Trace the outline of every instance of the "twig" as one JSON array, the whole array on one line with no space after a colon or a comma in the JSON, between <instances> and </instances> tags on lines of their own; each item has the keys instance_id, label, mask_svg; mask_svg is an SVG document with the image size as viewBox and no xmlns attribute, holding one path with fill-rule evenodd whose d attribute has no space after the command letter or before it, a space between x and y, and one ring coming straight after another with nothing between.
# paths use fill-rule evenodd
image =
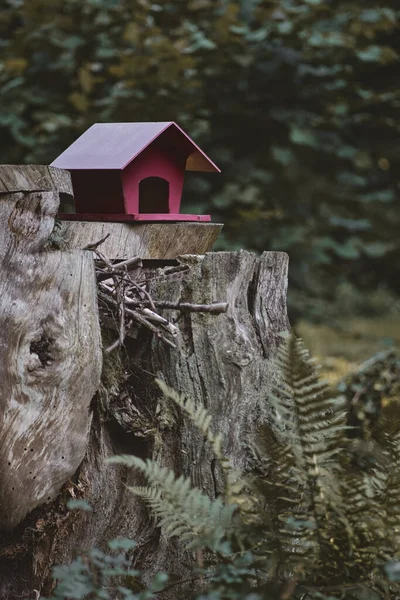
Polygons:
<instances>
[{"instance_id":1,"label":"twig","mask_svg":"<svg viewBox=\"0 0 400 600\"><path fill-rule=\"evenodd\" d=\"M122 346L124 342L126 333L125 330L125 313L124 294L121 289L121 285L119 285L117 289L118 291L118 309L120 317L120 324L119 335L120 345Z\"/></svg>"},{"instance_id":2,"label":"twig","mask_svg":"<svg viewBox=\"0 0 400 600\"><path fill-rule=\"evenodd\" d=\"M147 290L135 282L130 278L131 281L134 287L147 298L150 308L153 308L151 309L156 310L154 303L150 295Z\"/></svg>"},{"instance_id":3,"label":"twig","mask_svg":"<svg viewBox=\"0 0 400 600\"><path fill-rule=\"evenodd\" d=\"M125 309L126 314L129 314L134 320L143 325L149 329L154 333L163 341L172 347L176 349L176 345L170 340L164 336L162 334L159 329L150 322L143 316L139 314L139 313L128 308ZM105 302L110 305L114 307L118 307L118 302L103 292L99 291L99 297Z\"/></svg>"},{"instance_id":4,"label":"twig","mask_svg":"<svg viewBox=\"0 0 400 600\"><path fill-rule=\"evenodd\" d=\"M89 244L82 249L85 250L96 250L98 246L100 246L103 242L107 240L110 235L110 233L108 233L101 239L97 242L96 242Z\"/></svg>"},{"instance_id":5,"label":"twig","mask_svg":"<svg viewBox=\"0 0 400 600\"><path fill-rule=\"evenodd\" d=\"M179 333L179 329L174 325L168 321L168 320L147 308L142 308L141 312L144 316L153 321L159 323L165 327L172 336L176 337Z\"/></svg>"},{"instance_id":6,"label":"twig","mask_svg":"<svg viewBox=\"0 0 400 600\"><path fill-rule=\"evenodd\" d=\"M142 262L139 257L135 257L130 259L116 264L108 263L105 269L96 267L96 274L98 282L104 281L110 278L112 274L116 274L120 275L122 271L123 272L128 272L129 268L134 266L138 267L142 267Z\"/></svg>"},{"instance_id":7,"label":"twig","mask_svg":"<svg viewBox=\"0 0 400 600\"><path fill-rule=\"evenodd\" d=\"M119 271L124 270L129 270L128 267L136 266L138 267L142 267L142 259L139 257L134 257L118 263L113 264L113 270Z\"/></svg>"},{"instance_id":8,"label":"twig","mask_svg":"<svg viewBox=\"0 0 400 600\"><path fill-rule=\"evenodd\" d=\"M134 304L139 309L141 314L149 319L162 325L166 328L169 333L175 337L178 335L179 331L177 327L171 323L166 319L148 308L143 307L144 302L139 302L137 303L126 295L122 297L123 302L130 306ZM107 284L103 282L100 286L113 294L114 289ZM151 306L155 309L154 302L150 299L146 304ZM149 294L140 288L140 292L144 292L148 295Z\"/></svg>"},{"instance_id":9,"label":"twig","mask_svg":"<svg viewBox=\"0 0 400 600\"><path fill-rule=\"evenodd\" d=\"M121 341L119 337L114 343L107 347L104 351L105 353L109 353L121 346Z\"/></svg>"},{"instance_id":10,"label":"twig","mask_svg":"<svg viewBox=\"0 0 400 600\"><path fill-rule=\"evenodd\" d=\"M228 303L199 304L187 303L176 303L164 301L153 301L152 303L155 308L177 310L185 312L205 312L213 314L217 314L226 313L228 308ZM129 299L129 306L141 306L145 307L150 306L150 302L142 302Z\"/></svg>"},{"instance_id":11,"label":"twig","mask_svg":"<svg viewBox=\"0 0 400 600\"><path fill-rule=\"evenodd\" d=\"M96 253L96 275L99 288L98 294L100 302L105 304L101 308L103 317L109 319L111 314L118 332L118 339L104 350L108 353L123 345L129 330L134 322L147 328L162 341L172 347L176 347L170 337L176 337L179 333L179 328L159 313L159 309L174 310L185 312L200 312L214 314L226 313L229 305L225 302L206 304L200 304L184 302L180 303L153 300L147 289L147 280L137 282L147 273L135 271L135 275L128 271L134 267L142 267L141 257L134 257L118 262L112 261L96 248L109 236L106 236L103 240L85 247Z\"/></svg>"},{"instance_id":12,"label":"twig","mask_svg":"<svg viewBox=\"0 0 400 600\"><path fill-rule=\"evenodd\" d=\"M127 312L132 315L132 319L133 318L139 323L143 325L149 329L161 340L171 347L176 349L176 345L170 340L161 333L159 329L147 320L147 319L136 313L127 309Z\"/></svg>"}]
</instances>

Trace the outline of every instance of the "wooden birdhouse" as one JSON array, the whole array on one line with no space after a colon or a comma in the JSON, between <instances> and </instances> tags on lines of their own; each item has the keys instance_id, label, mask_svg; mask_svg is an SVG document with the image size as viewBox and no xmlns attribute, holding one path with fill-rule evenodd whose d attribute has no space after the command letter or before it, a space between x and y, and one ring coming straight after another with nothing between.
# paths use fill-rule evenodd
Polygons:
<instances>
[{"instance_id":1,"label":"wooden birdhouse","mask_svg":"<svg viewBox=\"0 0 400 600\"><path fill-rule=\"evenodd\" d=\"M61 218L71 220L102 221L210 221L210 215L180 214L180 208L185 170L194 171L219 172L220 170L175 122L152 122L150 123L95 123L55 160L51 166L68 170L71 174L76 214L60 214Z\"/></svg>"}]
</instances>

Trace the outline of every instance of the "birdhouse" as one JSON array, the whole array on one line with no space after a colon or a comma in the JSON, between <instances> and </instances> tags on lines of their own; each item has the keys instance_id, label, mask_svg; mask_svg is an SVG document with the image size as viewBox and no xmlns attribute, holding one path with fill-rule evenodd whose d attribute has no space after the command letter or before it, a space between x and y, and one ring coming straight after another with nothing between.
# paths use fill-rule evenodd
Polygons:
<instances>
[{"instance_id":1,"label":"birdhouse","mask_svg":"<svg viewBox=\"0 0 400 600\"><path fill-rule=\"evenodd\" d=\"M60 214L61 218L72 220L98 221L210 221L210 215L180 214L180 208L185 170L193 171L216 172L221 171L175 122L152 122L150 123L98 123L93 125L56 159L51 166L68 170L71 174L76 214Z\"/></svg>"}]
</instances>

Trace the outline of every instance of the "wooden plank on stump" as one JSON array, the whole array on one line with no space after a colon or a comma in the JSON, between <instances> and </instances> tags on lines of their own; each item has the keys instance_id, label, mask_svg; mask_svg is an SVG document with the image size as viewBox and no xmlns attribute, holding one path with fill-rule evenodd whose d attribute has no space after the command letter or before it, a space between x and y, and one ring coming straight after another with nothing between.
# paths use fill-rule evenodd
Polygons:
<instances>
[{"instance_id":1,"label":"wooden plank on stump","mask_svg":"<svg viewBox=\"0 0 400 600\"><path fill-rule=\"evenodd\" d=\"M138 256L144 259L173 259L182 254L204 254L211 249L223 227L222 224L190 222L171 223L167 222L159 223L127 223L64 221L62 224L61 235L69 248L83 248L90 244L94 244L108 236L99 247L99 250L111 259Z\"/></svg>"}]
</instances>

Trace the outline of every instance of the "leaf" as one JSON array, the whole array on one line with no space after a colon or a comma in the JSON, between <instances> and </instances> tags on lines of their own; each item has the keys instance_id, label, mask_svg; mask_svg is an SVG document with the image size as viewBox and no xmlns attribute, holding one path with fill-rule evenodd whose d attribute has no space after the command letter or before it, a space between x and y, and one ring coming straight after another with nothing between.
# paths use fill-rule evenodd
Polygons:
<instances>
[{"instance_id":1,"label":"leaf","mask_svg":"<svg viewBox=\"0 0 400 600\"><path fill-rule=\"evenodd\" d=\"M75 50L81 46L86 42L83 37L79 35L70 35L68 36L60 35L61 32L56 31L51 37L53 43L58 47L70 50Z\"/></svg>"},{"instance_id":2,"label":"leaf","mask_svg":"<svg viewBox=\"0 0 400 600\"><path fill-rule=\"evenodd\" d=\"M68 501L66 505L69 510L82 510L88 512L92 512L92 508L90 504L86 501L82 499L72 499Z\"/></svg>"},{"instance_id":3,"label":"leaf","mask_svg":"<svg viewBox=\"0 0 400 600\"><path fill-rule=\"evenodd\" d=\"M137 543L134 541L130 539L126 538L116 538L114 539L109 541L108 544L109 548L113 550L123 550L127 551L132 549L136 547Z\"/></svg>"},{"instance_id":4,"label":"leaf","mask_svg":"<svg viewBox=\"0 0 400 600\"><path fill-rule=\"evenodd\" d=\"M245 37L248 42L261 42L267 39L268 35L268 28L264 27L257 30L251 31L246 34Z\"/></svg>"},{"instance_id":5,"label":"leaf","mask_svg":"<svg viewBox=\"0 0 400 600\"><path fill-rule=\"evenodd\" d=\"M89 106L89 102L86 96L85 95L78 92L74 92L70 94L68 98L71 103L78 111L83 113L88 111Z\"/></svg>"},{"instance_id":6,"label":"leaf","mask_svg":"<svg viewBox=\"0 0 400 600\"><path fill-rule=\"evenodd\" d=\"M22 57L15 57L13 58L9 58L5 60L3 64L4 64L5 69L18 75L22 74L28 66L28 62L26 58Z\"/></svg>"},{"instance_id":7,"label":"leaf","mask_svg":"<svg viewBox=\"0 0 400 600\"><path fill-rule=\"evenodd\" d=\"M315 30L309 32L305 31L302 37L306 37L308 42L311 46L320 47L332 46L333 47L345 47L348 42L347 37L343 34L339 32L323 32Z\"/></svg>"},{"instance_id":8,"label":"leaf","mask_svg":"<svg viewBox=\"0 0 400 600\"><path fill-rule=\"evenodd\" d=\"M362 10L359 16L360 20L367 23L378 23L386 19L394 23L396 22L396 13L392 9L384 7L386 8L374 8Z\"/></svg>"},{"instance_id":9,"label":"leaf","mask_svg":"<svg viewBox=\"0 0 400 600\"><path fill-rule=\"evenodd\" d=\"M376 242L363 243L363 249L366 255L373 258L377 258L385 256L388 252L392 251L396 246L392 243L388 243L376 241Z\"/></svg>"},{"instance_id":10,"label":"leaf","mask_svg":"<svg viewBox=\"0 0 400 600\"><path fill-rule=\"evenodd\" d=\"M392 581L400 581L400 562L398 561L390 561L384 565L384 569L389 580Z\"/></svg>"},{"instance_id":11,"label":"leaf","mask_svg":"<svg viewBox=\"0 0 400 600\"><path fill-rule=\"evenodd\" d=\"M139 26L135 21L127 24L124 31L123 36L124 40L130 42L134 44L138 43L138 42L140 38L140 31L141 31Z\"/></svg>"},{"instance_id":12,"label":"leaf","mask_svg":"<svg viewBox=\"0 0 400 600\"><path fill-rule=\"evenodd\" d=\"M337 103L333 108L334 115L335 114L340 116L344 116L347 115L349 111L349 107L347 104L343 103Z\"/></svg>"},{"instance_id":13,"label":"leaf","mask_svg":"<svg viewBox=\"0 0 400 600\"><path fill-rule=\"evenodd\" d=\"M304 145L312 147L316 147L318 145L316 137L312 131L294 126L291 128L290 135L290 140L295 144Z\"/></svg>"},{"instance_id":14,"label":"leaf","mask_svg":"<svg viewBox=\"0 0 400 600\"><path fill-rule=\"evenodd\" d=\"M365 62L379 62L383 64L389 64L395 62L399 59L399 55L391 48L387 46L383 46L371 45L364 50L356 52L357 56L361 60Z\"/></svg>"},{"instance_id":15,"label":"leaf","mask_svg":"<svg viewBox=\"0 0 400 600\"><path fill-rule=\"evenodd\" d=\"M0 87L0 97L10 91L18 87L19 87L25 83L25 80L21 77L17 77L12 79L5 84Z\"/></svg>"},{"instance_id":16,"label":"leaf","mask_svg":"<svg viewBox=\"0 0 400 600\"><path fill-rule=\"evenodd\" d=\"M169 577L167 573L163 573L161 572L156 574L151 584L150 588L152 592L157 593L161 591L162 591L165 586L165 584L169 581Z\"/></svg>"},{"instance_id":17,"label":"leaf","mask_svg":"<svg viewBox=\"0 0 400 600\"><path fill-rule=\"evenodd\" d=\"M386 190L381 190L365 193L360 196L361 201L365 203L372 203L376 202L389 203L395 199L395 195L392 189L388 189Z\"/></svg>"},{"instance_id":18,"label":"leaf","mask_svg":"<svg viewBox=\"0 0 400 600\"><path fill-rule=\"evenodd\" d=\"M359 240L349 239L345 243L341 244L335 244L334 249L334 253L341 258L349 260L353 260L360 257Z\"/></svg>"},{"instance_id":19,"label":"leaf","mask_svg":"<svg viewBox=\"0 0 400 600\"><path fill-rule=\"evenodd\" d=\"M275 160L282 165L287 166L291 164L291 163L295 161L295 156L291 149L287 148L278 147L274 146L272 149L272 155Z\"/></svg>"},{"instance_id":20,"label":"leaf","mask_svg":"<svg viewBox=\"0 0 400 600\"><path fill-rule=\"evenodd\" d=\"M372 229L372 223L367 219L351 219L333 216L330 219L330 223L335 226L344 228L350 231L367 231Z\"/></svg>"},{"instance_id":21,"label":"leaf","mask_svg":"<svg viewBox=\"0 0 400 600\"><path fill-rule=\"evenodd\" d=\"M363 61L370 62L379 62L381 57L381 48L378 46L370 46L365 49L366 50L360 51L356 53L359 58Z\"/></svg>"},{"instance_id":22,"label":"leaf","mask_svg":"<svg viewBox=\"0 0 400 600\"><path fill-rule=\"evenodd\" d=\"M89 69L85 67L81 67L78 72L78 76L81 87L84 94L90 94L94 84L93 77Z\"/></svg>"}]
</instances>

